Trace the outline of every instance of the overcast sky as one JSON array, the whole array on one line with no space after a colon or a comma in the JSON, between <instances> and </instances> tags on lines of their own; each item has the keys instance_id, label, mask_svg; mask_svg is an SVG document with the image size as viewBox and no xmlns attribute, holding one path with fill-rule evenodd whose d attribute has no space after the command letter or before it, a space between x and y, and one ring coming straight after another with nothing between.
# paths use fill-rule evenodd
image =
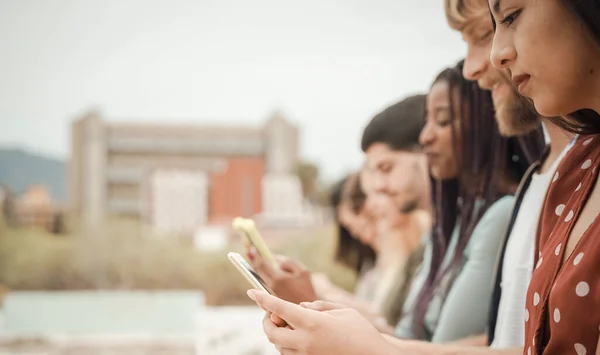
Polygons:
<instances>
[{"instance_id":1,"label":"overcast sky","mask_svg":"<svg viewBox=\"0 0 600 355\"><path fill-rule=\"evenodd\" d=\"M437 72L461 58L465 49L459 35L446 27L442 0L117 0L0 0L0 146L18 146L55 157L68 158L70 121L76 116L94 107L99 108L106 119L113 121L146 121L261 124L274 109L282 109L302 130L301 151L304 158L317 162L328 179L362 163L359 141L364 126L373 114L406 95L426 90Z\"/></svg>"}]
</instances>

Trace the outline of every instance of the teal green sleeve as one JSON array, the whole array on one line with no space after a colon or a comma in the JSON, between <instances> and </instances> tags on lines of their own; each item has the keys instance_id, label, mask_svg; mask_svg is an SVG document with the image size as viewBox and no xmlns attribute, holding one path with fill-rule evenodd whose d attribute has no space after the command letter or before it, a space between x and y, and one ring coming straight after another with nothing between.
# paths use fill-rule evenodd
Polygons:
<instances>
[{"instance_id":1,"label":"teal green sleeve","mask_svg":"<svg viewBox=\"0 0 600 355\"><path fill-rule=\"evenodd\" d=\"M465 263L461 272L457 275L444 303L433 335L432 342L439 343L454 341L467 337L484 333L487 324L489 308L492 291L492 279L499 247L508 222L509 216L513 206L514 199L511 195L499 200L490 207L477 225L465 250Z\"/></svg>"},{"instance_id":2,"label":"teal green sleeve","mask_svg":"<svg viewBox=\"0 0 600 355\"><path fill-rule=\"evenodd\" d=\"M423 260L414 277L411 284L409 293L404 304L402 316L395 329L395 336L402 339L414 339L416 338L412 328L413 324L415 302L429 272L431 262L432 252L431 238L428 232L427 235L423 238L422 242L425 246Z\"/></svg>"}]
</instances>

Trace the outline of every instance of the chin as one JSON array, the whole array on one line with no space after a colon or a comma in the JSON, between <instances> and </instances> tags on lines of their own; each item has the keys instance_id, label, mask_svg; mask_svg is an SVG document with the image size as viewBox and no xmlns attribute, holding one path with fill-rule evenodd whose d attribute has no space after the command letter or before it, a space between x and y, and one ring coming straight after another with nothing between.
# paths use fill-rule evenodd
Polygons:
<instances>
[{"instance_id":1,"label":"chin","mask_svg":"<svg viewBox=\"0 0 600 355\"><path fill-rule=\"evenodd\" d=\"M504 137L512 137L521 136L529 133L533 131L538 128L541 121L539 118L534 121L529 122L522 119L515 113L506 113L502 115L497 113L497 118L498 128L500 135Z\"/></svg>"},{"instance_id":2,"label":"chin","mask_svg":"<svg viewBox=\"0 0 600 355\"><path fill-rule=\"evenodd\" d=\"M530 105L521 100L517 97L514 97L513 100L507 100L495 106L496 112L495 116L497 121L500 134L505 137L512 137L526 134L538 128L541 120L538 113L533 111Z\"/></svg>"},{"instance_id":3,"label":"chin","mask_svg":"<svg viewBox=\"0 0 600 355\"><path fill-rule=\"evenodd\" d=\"M532 98L533 100L536 111L543 117L555 117L568 115L569 113L578 110L573 108L572 108L561 105L559 101L551 99L536 99Z\"/></svg>"},{"instance_id":4,"label":"chin","mask_svg":"<svg viewBox=\"0 0 600 355\"><path fill-rule=\"evenodd\" d=\"M439 181L446 180L447 178L447 174L445 174L435 171L432 170L431 175L432 176L434 180Z\"/></svg>"}]
</instances>

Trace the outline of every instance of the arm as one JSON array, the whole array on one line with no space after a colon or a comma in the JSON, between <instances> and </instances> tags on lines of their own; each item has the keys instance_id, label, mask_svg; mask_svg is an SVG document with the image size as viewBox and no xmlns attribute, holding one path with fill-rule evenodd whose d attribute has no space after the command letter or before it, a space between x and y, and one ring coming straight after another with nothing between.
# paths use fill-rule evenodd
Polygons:
<instances>
[{"instance_id":1,"label":"arm","mask_svg":"<svg viewBox=\"0 0 600 355\"><path fill-rule=\"evenodd\" d=\"M448 343L449 344L453 345L470 346L475 346L486 347L488 344L488 338L487 334L479 334L481 335L473 336L469 337Z\"/></svg>"},{"instance_id":2,"label":"arm","mask_svg":"<svg viewBox=\"0 0 600 355\"><path fill-rule=\"evenodd\" d=\"M492 288L491 282L493 274L497 252L513 202L513 197L504 197L489 208L475 228L465 251L466 262L461 271L456 277L453 283L442 308L432 340L435 343L446 343L458 339L480 334L485 330L487 322Z\"/></svg>"},{"instance_id":3,"label":"arm","mask_svg":"<svg viewBox=\"0 0 600 355\"><path fill-rule=\"evenodd\" d=\"M426 355L523 355L523 348L503 349L493 349L486 347L471 346L447 344L437 344L420 341L408 341L384 335L384 338L398 350L395 354Z\"/></svg>"}]
</instances>

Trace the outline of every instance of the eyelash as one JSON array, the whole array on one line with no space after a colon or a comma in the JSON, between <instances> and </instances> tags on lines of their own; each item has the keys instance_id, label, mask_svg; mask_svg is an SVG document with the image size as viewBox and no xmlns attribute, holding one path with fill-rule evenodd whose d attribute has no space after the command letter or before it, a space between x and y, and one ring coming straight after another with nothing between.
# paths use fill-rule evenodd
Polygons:
<instances>
[{"instance_id":1,"label":"eyelash","mask_svg":"<svg viewBox=\"0 0 600 355\"><path fill-rule=\"evenodd\" d=\"M489 42L491 36L493 36L494 32L495 31L490 31L477 38L476 42L480 44L484 44L488 42Z\"/></svg>"},{"instance_id":2,"label":"eyelash","mask_svg":"<svg viewBox=\"0 0 600 355\"><path fill-rule=\"evenodd\" d=\"M520 14L522 10L517 10L510 14L500 21L501 24L507 26L511 26Z\"/></svg>"},{"instance_id":3,"label":"eyelash","mask_svg":"<svg viewBox=\"0 0 600 355\"><path fill-rule=\"evenodd\" d=\"M451 122L450 123L450 119L441 119L436 122L436 124L440 127L444 127L448 126Z\"/></svg>"}]
</instances>

